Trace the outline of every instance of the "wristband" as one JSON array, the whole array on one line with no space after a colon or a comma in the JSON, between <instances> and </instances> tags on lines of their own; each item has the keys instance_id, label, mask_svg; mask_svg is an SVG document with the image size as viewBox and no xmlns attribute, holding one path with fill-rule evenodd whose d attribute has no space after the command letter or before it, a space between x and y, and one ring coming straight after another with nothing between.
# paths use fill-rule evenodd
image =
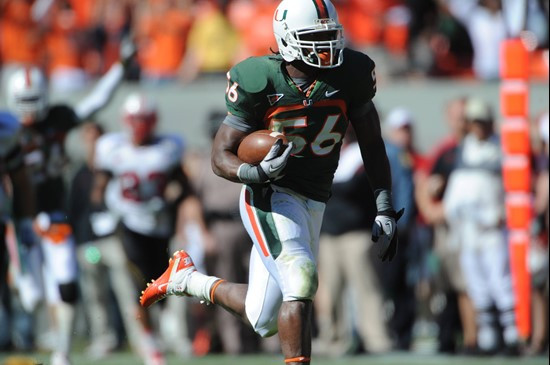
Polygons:
<instances>
[{"instance_id":1,"label":"wristband","mask_svg":"<svg viewBox=\"0 0 550 365\"><path fill-rule=\"evenodd\" d=\"M392 216L386 213L391 213L395 214L395 211L393 207L392 200L392 194L390 190L386 189L378 189L374 192L376 204L378 214L382 214Z\"/></svg>"},{"instance_id":2,"label":"wristband","mask_svg":"<svg viewBox=\"0 0 550 365\"><path fill-rule=\"evenodd\" d=\"M259 165L253 165L246 163L242 163L239 167L237 171L237 176L242 183L248 184L259 183L263 183L269 180L269 178L261 168Z\"/></svg>"}]
</instances>

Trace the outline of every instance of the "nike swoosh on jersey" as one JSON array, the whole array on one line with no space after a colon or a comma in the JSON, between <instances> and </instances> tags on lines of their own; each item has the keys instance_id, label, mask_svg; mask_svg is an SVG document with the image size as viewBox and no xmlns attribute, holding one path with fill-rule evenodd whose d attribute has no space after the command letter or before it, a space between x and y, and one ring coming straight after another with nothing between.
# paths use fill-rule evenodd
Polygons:
<instances>
[{"instance_id":1,"label":"nike swoosh on jersey","mask_svg":"<svg viewBox=\"0 0 550 365\"><path fill-rule=\"evenodd\" d=\"M340 91L341 90L334 90L330 92L328 91L325 92L325 95L327 98L332 96Z\"/></svg>"}]
</instances>

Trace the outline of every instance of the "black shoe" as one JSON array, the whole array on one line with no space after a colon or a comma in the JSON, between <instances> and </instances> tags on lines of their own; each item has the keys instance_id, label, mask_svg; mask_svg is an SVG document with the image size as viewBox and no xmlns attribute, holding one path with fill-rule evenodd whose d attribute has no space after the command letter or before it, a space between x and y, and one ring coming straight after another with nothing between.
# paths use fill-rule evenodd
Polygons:
<instances>
[{"instance_id":1,"label":"black shoe","mask_svg":"<svg viewBox=\"0 0 550 365\"><path fill-rule=\"evenodd\" d=\"M520 346L517 344L511 344L513 345L508 345L504 346L500 352L501 355L508 357L518 357L521 355Z\"/></svg>"},{"instance_id":2,"label":"black shoe","mask_svg":"<svg viewBox=\"0 0 550 365\"><path fill-rule=\"evenodd\" d=\"M479 356L480 354L480 352L476 345L472 346L466 346L461 349L459 353L462 356Z\"/></svg>"}]
</instances>

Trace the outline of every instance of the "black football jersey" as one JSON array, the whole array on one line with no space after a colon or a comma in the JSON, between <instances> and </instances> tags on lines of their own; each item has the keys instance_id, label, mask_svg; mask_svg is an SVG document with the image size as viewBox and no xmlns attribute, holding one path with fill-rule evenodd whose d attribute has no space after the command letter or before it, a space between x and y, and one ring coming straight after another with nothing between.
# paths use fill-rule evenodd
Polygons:
<instances>
[{"instance_id":1,"label":"black football jersey","mask_svg":"<svg viewBox=\"0 0 550 365\"><path fill-rule=\"evenodd\" d=\"M65 188L63 178L63 171L68 162L64 146L66 136L71 129L77 126L79 121L77 115L71 107L63 105L56 105L50 107L43 119L23 128L21 139L25 163L29 171L36 195L37 201L37 210L46 212L61 211L65 210Z\"/></svg>"}]
</instances>

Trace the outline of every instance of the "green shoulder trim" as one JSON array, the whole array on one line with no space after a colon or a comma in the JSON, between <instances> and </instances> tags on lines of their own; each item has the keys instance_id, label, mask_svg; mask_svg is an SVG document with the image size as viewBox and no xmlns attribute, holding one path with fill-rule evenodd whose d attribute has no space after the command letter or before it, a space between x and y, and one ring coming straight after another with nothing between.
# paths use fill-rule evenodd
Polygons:
<instances>
[{"instance_id":1,"label":"green shoulder trim","mask_svg":"<svg viewBox=\"0 0 550 365\"><path fill-rule=\"evenodd\" d=\"M240 86L245 92L253 94L260 93L267 87L270 77L280 64L276 56L263 56L261 57L252 57L245 60L233 67L230 73L232 80L239 83Z\"/></svg>"},{"instance_id":2,"label":"green shoulder trim","mask_svg":"<svg viewBox=\"0 0 550 365\"><path fill-rule=\"evenodd\" d=\"M228 111L234 115L245 119L252 123L260 122L269 103L266 97L276 75L280 72L282 57L274 55L271 56L255 57L249 58L239 63L230 70L229 77L229 88L226 94L226 106Z\"/></svg>"}]
</instances>

